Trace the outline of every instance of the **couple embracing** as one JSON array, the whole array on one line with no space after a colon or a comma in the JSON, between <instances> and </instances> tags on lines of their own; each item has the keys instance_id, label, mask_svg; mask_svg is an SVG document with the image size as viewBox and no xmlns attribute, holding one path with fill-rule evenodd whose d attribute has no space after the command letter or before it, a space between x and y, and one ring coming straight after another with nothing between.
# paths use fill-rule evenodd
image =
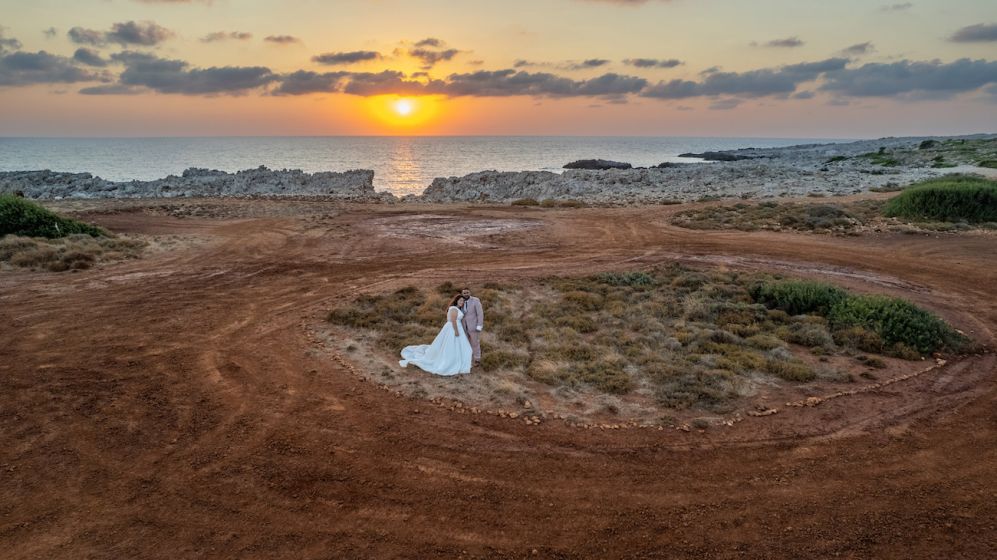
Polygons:
<instances>
[{"instance_id":1,"label":"couple embracing","mask_svg":"<svg viewBox=\"0 0 997 560\"><path fill-rule=\"evenodd\" d=\"M446 312L447 321L431 344L404 347L401 352L402 359L398 363L403 367L412 364L427 372L438 375L447 376L469 373L472 365L479 365L481 360L480 335L483 328L483 310L480 300L472 296L469 288L464 288L451 301Z\"/></svg>"}]
</instances>

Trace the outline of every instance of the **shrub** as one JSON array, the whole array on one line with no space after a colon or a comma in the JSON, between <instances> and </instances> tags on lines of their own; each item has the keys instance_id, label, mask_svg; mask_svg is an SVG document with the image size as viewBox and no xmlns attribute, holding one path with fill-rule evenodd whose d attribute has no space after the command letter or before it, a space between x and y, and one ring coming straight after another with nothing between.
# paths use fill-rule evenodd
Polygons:
<instances>
[{"instance_id":1,"label":"shrub","mask_svg":"<svg viewBox=\"0 0 997 560\"><path fill-rule=\"evenodd\" d=\"M816 374L807 365L800 362L794 361L774 359L768 359L765 365L766 371L786 380L800 382L804 382L811 381L816 378Z\"/></svg>"},{"instance_id":2,"label":"shrub","mask_svg":"<svg viewBox=\"0 0 997 560\"><path fill-rule=\"evenodd\" d=\"M836 328L845 328L859 326L875 332L887 345L904 344L922 353L928 353L948 347L955 349L962 345L961 337L941 319L905 300L875 295L861 295L850 297L839 302L830 310L829 319Z\"/></svg>"},{"instance_id":3,"label":"shrub","mask_svg":"<svg viewBox=\"0 0 997 560\"><path fill-rule=\"evenodd\" d=\"M834 343L830 333L823 325L811 323L800 323L786 327L785 339L790 342L811 348L821 347L824 348L832 348Z\"/></svg>"},{"instance_id":4,"label":"shrub","mask_svg":"<svg viewBox=\"0 0 997 560\"><path fill-rule=\"evenodd\" d=\"M808 313L815 313L826 314L829 309L847 297L848 293L839 288L820 282L801 280L763 282L752 287L751 296L757 302L793 315Z\"/></svg>"},{"instance_id":5,"label":"shrub","mask_svg":"<svg viewBox=\"0 0 997 560\"><path fill-rule=\"evenodd\" d=\"M80 270L90 268L99 261L111 261L138 257L145 245L143 241L106 237L94 237L84 234L73 234L62 238L53 239L20 237L15 235L10 235L0 238L0 260L17 267L55 271Z\"/></svg>"},{"instance_id":6,"label":"shrub","mask_svg":"<svg viewBox=\"0 0 997 560\"><path fill-rule=\"evenodd\" d=\"M654 285L654 277L647 273L639 272L615 273L608 273L600 274L597 278L600 282L614 286L626 286L630 287L649 286Z\"/></svg>"},{"instance_id":7,"label":"shrub","mask_svg":"<svg viewBox=\"0 0 997 560\"><path fill-rule=\"evenodd\" d=\"M492 349L483 349L481 363L482 368L486 371L491 371L514 368L524 365L528 362L529 358L528 354Z\"/></svg>"},{"instance_id":8,"label":"shrub","mask_svg":"<svg viewBox=\"0 0 997 560\"><path fill-rule=\"evenodd\" d=\"M22 198L11 195L0 195L0 237L7 235L15 235L29 237L42 237L51 239L64 237L73 234L84 234L92 236L103 236L107 233L98 227L75 220L63 217L37 204Z\"/></svg>"},{"instance_id":9,"label":"shrub","mask_svg":"<svg viewBox=\"0 0 997 560\"><path fill-rule=\"evenodd\" d=\"M899 217L918 220L954 221L965 221L971 223L977 223L997 221L997 181L965 175L950 175L920 182L906 189L887 203L884 209L884 214L889 217Z\"/></svg>"},{"instance_id":10,"label":"shrub","mask_svg":"<svg viewBox=\"0 0 997 560\"><path fill-rule=\"evenodd\" d=\"M517 206L539 206L540 202L535 199L531 198L525 198L523 199L518 199L513 201L510 205Z\"/></svg>"}]
</instances>

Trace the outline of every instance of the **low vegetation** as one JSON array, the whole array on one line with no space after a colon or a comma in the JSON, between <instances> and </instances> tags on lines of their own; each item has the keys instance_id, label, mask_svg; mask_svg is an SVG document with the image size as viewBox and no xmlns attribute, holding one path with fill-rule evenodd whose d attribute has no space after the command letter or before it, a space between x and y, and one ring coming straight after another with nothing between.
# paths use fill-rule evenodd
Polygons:
<instances>
[{"instance_id":1,"label":"low vegetation","mask_svg":"<svg viewBox=\"0 0 997 560\"><path fill-rule=\"evenodd\" d=\"M997 181L974 176L962 175L949 175L923 181L911 186L886 204L884 211L886 216L920 220L977 223L997 222Z\"/></svg>"},{"instance_id":2,"label":"low vegetation","mask_svg":"<svg viewBox=\"0 0 997 560\"><path fill-rule=\"evenodd\" d=\"M790 230L823 233L849 233L869 224L881 213L882 201L863 201L845 204L829 203L812 204L766 201L757 204L739 203L731 205L719 205L681 212L675 216L674 222L678 225L692 229L728 229L744 231L771 230Z\"/></svg>"},{"instance_id":3,"label":"low vegetation","mask_svg":"<svg viewBox=\"0 0 997 560\"><path fill-rule=\"evenodd\" d=\"M145 246L144 242L114 237L99 227L61 216L31 201L10 195L0 195L0 266L55 271L79 270L89 268L101 261L111 261L137 257Z\"/></svg>"},{"instance_id":4,"label":"low vegetation","mask_svg":"<svg viewBox=\"0 0 997 560\"><path fill-rule=\"evenodd\" d=\"M849 363L881 368L883 362L875 354L913 359L930 352L959 350L964 341L953 329L929 313L903 300L874 296L855 295L834 286L731 271L704 271L675 266L657 270L599 274L581 278L551 277L521 288L491 284L478 292L487 310L487 327L483 336L483 369L489 372L502 372L558 388L615 395L638 394L654 399L661 407L728 410L735 398L750 393L754 385L778 382L848 381L851 374L828 365L828 357L851 356ZM430 342L442 326L444 309L455 288L449 283L429 292L412 286L385 295L364 295L330 313L330 322L366 333L383 355L395 356L403 346Z\"/></svg>"},{"instance_id":5,"label":"low vegetation","mask_svg":"<svg viewBox=\"0 0 997 560\"><path fill-rule=\"evenodd\" d=\"M0 195L0 237L7 235L13 235L29 237L59 238L75 234L83 234L93 236L107 235L103 230L95 226L60 216L29 200L11 195Z\"/></svg>"},{"instance_id":6,"label":"low vegetation","mask_svg":"<svg viewBox=\"0 0 997 560\"><path fill-rule=\"evenodd\" d=\"M767 201L753 204L745 203L717 205L680 212L673 219L674 224L693 229L796 231L838 234L854 234L866 230L881 230L911 232L924 231L960 231L974 229L997 230L997 181L971 175L947 175L915 183L905 188L889 186L876 190L880 192L901 191L898 195L889 200L866 200L843 203L811 203Z\"/></svg>"},{"instance_id":7,"label":"low vegetation","mask_svg":"<svg viewBox=\"0 0 997 560\"><path fill-rule=\"evenodd\" d=\"M146 244L140 241L104 236L95 237L84 234L74 234L55 239L33 238L10 235L0 238L0 263L13 267L59 272L63 271L87 269L99 262L108 262L139 257Z\"/></svg>"}]
</instances>

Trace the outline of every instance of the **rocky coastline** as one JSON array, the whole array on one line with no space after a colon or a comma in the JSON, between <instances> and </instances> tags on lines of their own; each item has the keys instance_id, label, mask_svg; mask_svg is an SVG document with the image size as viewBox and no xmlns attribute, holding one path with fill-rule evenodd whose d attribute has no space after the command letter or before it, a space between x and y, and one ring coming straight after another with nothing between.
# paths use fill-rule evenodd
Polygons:
<instances>
[{"instance_id":1,"label":"rocky coastline","mask_svg":"<svg viewBox=\"0 0 997 560\"><path fill-rule=\"evenodd\" d=\"M994 171L975 166L997 150L997 134L951 138L925 137L887 138L846 143L810 144L779 148L747 149L697 154L699 162L666 162L650 168L634 168L627 163L600 159L582 160L567 164L561 174L548 171L481 171L458 177L438 177L420 194L397 198L392 193L374 190L372 170L307 173L300 170L273 170L263 167L233 173L195 168L159 180L114 182L86 173L63 173L48 171L0 172L0 193L20 193L34 199L101 198L240 197L319 197L358 202L446 203L507 203L522 199L547 200L575 200L595 204L649 204L719 198L757 198L850 195L874 189L897 187L925 178L953 172ZM968 141L975 151L965 149Z\"/></svg>"}]
</instances>

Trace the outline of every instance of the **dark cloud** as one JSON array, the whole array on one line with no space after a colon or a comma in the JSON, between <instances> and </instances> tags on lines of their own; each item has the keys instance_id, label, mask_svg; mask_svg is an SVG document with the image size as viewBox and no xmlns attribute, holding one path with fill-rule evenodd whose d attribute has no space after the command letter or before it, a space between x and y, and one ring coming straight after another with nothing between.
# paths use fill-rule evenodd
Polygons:
<instances>
[{"instance_id":1,"label":"dark cloud","mask_svg":"<svg viewBox=\"0 0 997 560\"><path fill-rule=\"evenodd\" d=\"M647 86L647 79L630 76L623 76L611 73L587 80L576 80L548 73L532 73L510 69L495 71L483 71L450 75L445 82L435 82L429 85L431 92L452 96L486 96L491 97L514 96L566 97L573 96L611 96L637 93Z\"/></svg>"},{"instance_id":2,"label":"dark cloud","mask_svg":"<svg viewBox=\"0 0 997 560\"><path fill-rule=\"evenodd\" d=\"M50 28L43 30L42 32L47 39L49 39L53 38L58 34L58 30L54 27L50 27Z\"/></svg>"},{"instance_id":3,"label":"dark cloud","mask_svg":"<svg viewBox=\"0 0 997 560\"><path fill-rule=\"evenodd\" d=\"M518 59L514 61L513 67L516 68L528 67L537 65L537 63L522 59Z\"/></svg>"},{"instance_id":4,"label":"dark cloud","mask_svg":"<svg viewBox=\"0 0 997 560\"><path fill-rule=\"evenodd\" d=\"M132 21L113 24L110 31L104 32L75 26L66 33L71 41L78 44L96 46L103 46L109 43L115 43L125 46L133 45L142 46L154 46L175 36L174 32L151 21L138 22Z\"/></svg>"},{"instance_id":5,"label":"dark cloud","mask_svg":"<svg viewBox=\"0 0 997 560\"><path fill-rule=\"evenodd\" d=\"M931 94L935 97L972 91L997 82L997 61L975 60L966 58L947 63L938 61L924 62L899 61L892 63L869 63L859 67L834 71L827 74L825 82L820 89L842 95L861 97L870 96L892 96L907 97Z\"/></svg>"},{"instance_id":6,"label":"dark cloud","mask_svg":"<svg viewBox=\"0 0 997 560\"><path fill-rule=\"evenodd\" d=\"M630 58L623 60L624 64L630 65L639 68L673 68L683 64L683 62L677 59L662 59L640 58Z\"/></svg>"},{"instance_id":7,"label":"dark cloud","mask_svg":"<svg viewBox=\"0 0 997 560\"><path fill-rule=\"evenodd\" d=\"M418 95L424 93L437 82L432 81L425 85L421 82L406 79L402 72L387 70L379 73L354 73L350 75L349 81L344 87L342 91L348 94L364 96L371 96L391 93L401 95Z\"/></svg>"},{"instance_id":8,"label":"dark cloud","mask_svg":"<svg viewBox=\"0 0 997 560\"><path fill-rule=\"evenodd\" d=\"M361 62L381 59L382 55L375 51L352 51L346 52L325 53L312 57L312 61L320 64L329 65L346 65Z\"/></svg>"},{"instance_id":9,"label":"dark cloud","mask_svg":"<svg viewBox=\"0 0 997 560\"><path fill-rule=\"evenodd\" d=\"M104 67L108 65L108 61L102 58L97 51L86 47L80 47L75 52L73 58L78 63L94 67Z\"/></svg>"},{"instance_id":10,"label":"dark cloud","mask_svg":"<svg viewBox=\"0 0 997 560\"><path fill-rule=\"evenodd\" d=\"M84 88L80 89L78 93L85 95L135 95L143 93L144 89L120 84L109 84Z\"/></svg>"},{"instance_id":11,"label":"dark cloud","mask_svg":"<svg viewBox=\"0 0 997 560\"><path fill-rule=\"evenodd\" d=\"M708 108L712 110L728 110L733 109L740 105L744 101L736 98L730 98L718 100L710 104Z\"/></svg>"},{"instance_id":12,"label":"dark cloud","mask_svg":"<svg viewBox=\"0 0 997 560\"><path fill-rule=\"evenodd\" d=\"M857 56L867 54L875 51L874 45L870 42L866 42L853 45L842 49L841 53L848 56Z\"/></svg>"},{"instance_id":13,"label":"dark cloud","mask_svg":"<svg viewBox=\"0 0 997 560\"><path fill-rule=\"evenodd\" d=\"M845 68L848 58L831 58L822 61L789 65L774 69L761 69L742 72L726 72L716 71L705 75L701 81L676 80L661 82L646 89L641 94L646 97L666 99L680 99L701 96L712 96L729 95L751 97L792 94L800 84L815 80L823 74Z\"/></svg>"},{"instance_id":14,"label":"dark cloud","mask_svg":"<svg viewBox=\"0 0 997 560\"><path fill-rule=\"evenodd\" d=\"M126 87L140 87L161 93L192 95L207 95L220 94L237 95L269 84L280 79L266 67L230 67L190 68L186 61L160 58L152 54L130 51L125 51L111 56L113 60L126 66L118 78L118 85ZM100 93L92 91L88 93Z\"/></svg>"},{"instance_id":15,"label":"dark cloud","mask_svg":"<svg viewBox=\"0 0 997 560\"><path fill-rule=\"evenodd\" d=\"M882 6L880 9L885 12L892 12L905 11L911 9L914 3L906 2L904 3L897 3L889 5Z\"/></svg>"},{"instance_id":16,"label":"dark cloud","mask_svg":"<svg viewBox=\"0 0 997 560\"><path fill-rule=\"evenodd\" d=\"M589 59L579 62L568 62L561 65L561 68L568 70L580 70L600 67L610 63L610 61L605 59Z\"/></svg>"},{"instance_id":17,"label":"dark cloud","mask_svg":"<svg viewBox=\"0 0 997 560\"><path fill-rule=\"evenodd\" d=\"M271 35L264 38L264 41L279 45L286 45L298 43L302 41L298 38L293 36L287 35Z\"/></svg>"},{"instance_id":18,"label":"dark cloud","mask_svg":"<svg viewBox=\"0 0 997 560\"><path fill-rule=\"evenodd\" d=\"M803 91L793 94L792 99L805 100L811 99L815 97L815 93L811 91Z\"/></svg>"},{"instance_id":19,"label":"dark cloud","mask_svg":"<svg viewBox=\"0 0 997 560\"><path fill-rule=\"evenodd\" d=\"M756 42L751 43L752 46L759 46L779 48L789 48L802 47L805 43L796 36L787 38L771 40L767 42L760 44Z\"/></svg>"},{"instance_id":20,"label":"dark cloud","mask_svg":"<svg viewBox=\"0 0 997 560\"><path fill-rule=\"evenodd\" d=\"M6 49L11 49L16 50L22 48L22 43L15 38L6 37L4 31L4 27L0 25L0 53L4 53Z\"/></svg>"},{"instance_id":21,"label":"dark cloud","mask_svg":"<svg viewBox=\"0 0 997 560\"><path fill-rule=\"evenodd\" d=\"M107 77L102 73L78 67L69 58L41 51L33 53L19 51L0 56L0 86L18 86L40 84L90 82L95 81L106 81Z\"/></svg>"},{"instance_id":22,"label":"dark cloud","mask_svg":"<svg viewBox=\"0 0 997 560\"><path fill-rule=\"evenodd\" d=\"M80 44L98 46L104 46L107 42L104 33L94 30L76 26L68 30L67 35L70 40L75 43Z\"/></svg>"},{"instance_id":23,"label":"dark cloud","mask_svg":"<svg viewBox=\"0 0 997 560\"><path fill-rule=\"evenodd\" d=\"M445 45L440 39L434 38L426 38L415 43L415 47L420 48L439 48Z\"/></svg>"},{"instance_id":24,"label":"dark cloud","mask_svg":"<svg viewBox=\"0 0 997 560\"><path fill-rule=\"evenodd\" d=\"M312 93L330 93L340 91L340 84L345 77L349 76L349 72L338 72L318 73L311 71L297 71L283 77L280 84L272 93L276 95L302 95Z\"/></svg>"},{"instance_id":25,"label":"dark cloud","mask_svg":"<svg viewBox=\"0 0 997 560\"><path fill-rule=\"evenodd\" d=\"M107 42L125 45L154 46L176 35L170 30L150 21L139 22L128 21L113 24L111 30L106 35Z\"/></svg>"},{"instance_id":26,"label":"dark cloud","mask_svg":"<svg viewBox=\"0 0 997 560\"><path fill-rule=\"evenodd\" d=\"M432 50L425 48L414 48L408 50L408 55L421 61L423 69L428 69L440 62L452 60L460 52L456 49Z\"/></svg>"},{"instance_id":27,"label":"dark cloud","mask_svg":"<svg viewBox=\"0 0 997 560\"><path fill-rule=\"evenodd\" d=\"M997 24L977 24L961 28L950 37L950 41L957 42L992 42L997 41Z\"/></svg>"},{"instance_id":28,"label":"dark cloud","mask_svg":"<svg viewBox=\"0 0 997 560\"><path fill-rule=\"evenodd\" d=\"M231 40L236 40L243 41L252 39L252 34L248 32L237 32L239 31L226 32L220 31L218 32L209 33L200 39L201 42L208 43Z\"/></svg>"}]
</instances>

